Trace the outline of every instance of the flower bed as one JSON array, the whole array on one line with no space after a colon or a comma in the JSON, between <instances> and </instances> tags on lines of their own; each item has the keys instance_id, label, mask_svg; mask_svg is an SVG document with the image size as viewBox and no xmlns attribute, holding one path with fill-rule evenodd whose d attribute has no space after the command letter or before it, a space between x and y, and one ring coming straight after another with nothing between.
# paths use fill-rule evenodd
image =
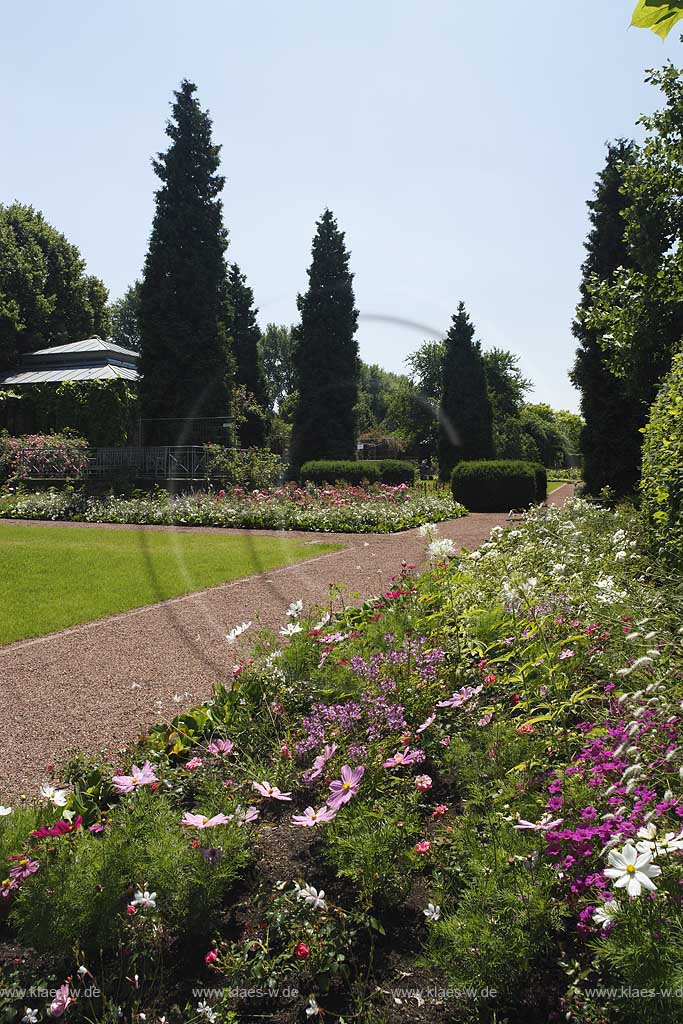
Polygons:
<instances>
[{"instance_id":1,"label":"flower bed","mask_svg":"<svg viewBox=\"0 0 683 1024\"><path fill-rule=\"evenodd\" d=\"M201 492L173 498L165 492L134 498L108 497L88 497L79 492L54 490L30 494L8 494L0 497L0 518L68 520L101 523L123 523L207 526L232 528L300 530L321 532L388 533L408 529L429 521L436 522L465 515L467 511L445 492L425 495L404 485L378 485L371 487L300 487L293 484L274 489L246 491L240 487L214 493Z\"/></svg>"},{"instance_id":2,"label":"flower bed","mask_svg":"<svg viewBox=\"0 0 683 1024\"><path fill-rule=\"evenodd\" d=\"M10 872L3 886L6 940L36 950L14 973L13 984L29 986L38 975L59 990L51 1012L80 1020L146 1020L271 1021L475 1021L672 1022L680 1019L679 981L683 882L680 599L665 591L637 544L636 523L623 516L574 500L562 508L539 509L474 552L458 556L426 526L433 567L418 577L406 566L383 595L354 610L331 605L309 620L295 600L277 637L261 637L259 656L236 665L230 688L218 686L211 701L154 730L113 770L90 759L72 761L62 791L46 788L42 802L15 808L0 818L0 852ZM250 627L243 622L227 634L228 649ZM29 1008L46 1013L50 1001L34 999ZM88 984L105 994L87 999Z\"/></svg>"}]
</instances>

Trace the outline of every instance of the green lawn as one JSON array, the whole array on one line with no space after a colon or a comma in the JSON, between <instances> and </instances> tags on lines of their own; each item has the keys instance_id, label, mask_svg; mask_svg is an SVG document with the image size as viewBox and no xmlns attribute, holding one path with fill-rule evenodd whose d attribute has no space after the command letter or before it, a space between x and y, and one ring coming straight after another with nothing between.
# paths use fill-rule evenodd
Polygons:
<instances>
[{"instance_id":1,"label":"green lawn","mask_svg":"<svg viewBox=\"0 0 683 1024\"><path fill-rule=\"evenodd\" d=\"M292 563L340 549L341 544L315 544L297 539L156 531L132 531L103 528L34 526L0 522L0 644L42 635L74 625Z\"/></svg>"},{"instance_id":2,"label":"green lawn","mask_svg":"<svg viewBox=\"0 0 683 1024\"><path fill-rule=\"evenodd\" d=\"M563 486L569 481L548 481L548 494Z\"/></svg>"}]
</instances>

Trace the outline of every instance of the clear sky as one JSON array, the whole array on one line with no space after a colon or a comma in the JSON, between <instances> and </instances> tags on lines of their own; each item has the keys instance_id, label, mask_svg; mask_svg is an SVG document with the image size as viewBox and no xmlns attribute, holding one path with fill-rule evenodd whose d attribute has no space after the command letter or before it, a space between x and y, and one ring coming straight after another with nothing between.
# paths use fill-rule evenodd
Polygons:
<instances>
[{"instance_id":1,"label":"clear sky","mask_svg":"<svg viewBox=\"0 0 683 1024\"><path fill-rule=\"evenodd\" d=\"M635 0L578 0L560 3L520 0L124 0L107 3L25 1L5 4L2 17L0 202L29 202L79 246L91 271L104 279L114 299L139 275L148 242L156 183L149 157L167 144L164 130L173 90L184 76L196 81L201 104L210 109L227 179L224 214L231 238L229 257L240 264L255 292L261 323L294 321L296 292L304 289L315 221L327 204L346 232L361 317L359 337L362 358L401 373L405 358L431 331L445 331L460 298L465 301L484 345L513 349L536 384L534 400L574 409L579 401L567 378L574 348L570 330L587 225L585 204L609 138L636 135L636 117L659 106L658 92L643 83L645 69L683 56L676 31L664 45L651 33L627 28ZM540 7L559 13L540 16Z\"/></svg>"}]
</instances>

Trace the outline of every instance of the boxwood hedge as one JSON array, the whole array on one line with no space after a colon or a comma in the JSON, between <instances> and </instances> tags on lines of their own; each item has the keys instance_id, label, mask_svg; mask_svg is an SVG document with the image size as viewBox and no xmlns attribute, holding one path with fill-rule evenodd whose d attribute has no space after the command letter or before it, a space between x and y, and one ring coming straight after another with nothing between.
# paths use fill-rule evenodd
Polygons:
<instances>
[{"instance_id":1,"label":"boxwood hedge","mask_svg":"<svg viewBox=\"0 0 683 1024\"><path fill-rule=\"evenodd\" d=\"M300 472L300 479L302 483L310 482L315 484L332 483L343 481L348 484L357 485L366 481L370 483L384 483L394 485L415 483L416 467L408 461L394 460L355 461L351 460L318 460L308 462L303 465Z\"/></svg>"},{"instance_id":2,"label":"boxwood hedge","mask_svg":"<svg viewBox=\"0 0 683 1024\"><path fill-rule=\"evenodd\" d=\"M547 489L547 478L544 468L535 463L518 460L494 460L490 461L462 461L453 469L451 481L454 500L465 505L469 510L477 512L490 512L524 508L537 501L544 500Z\"/></svg>"}]
</instances>

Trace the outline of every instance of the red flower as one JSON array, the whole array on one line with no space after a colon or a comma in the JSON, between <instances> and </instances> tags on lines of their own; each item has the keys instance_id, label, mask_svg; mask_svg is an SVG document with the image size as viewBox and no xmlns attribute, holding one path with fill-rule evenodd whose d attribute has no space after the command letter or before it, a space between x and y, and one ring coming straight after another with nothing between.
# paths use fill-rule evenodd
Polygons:
<instances>
[{"instance_id":1,"label":"red flower","mask_svg":"<svg viewBox=\"0 0 683 1024\"><path fill-rule=\"evenodd\" d=\"M303 959L307 958L310 954L310 949L305 943L301 942L296 946L295 954L298 959Z\"/></svg>"},{"instance_id":2,"label":"red flower","mask_svg":"<svg viewBox=\"0 0 683 1024\"><path fill-rule=\"evenodd\" d=\"M207 952L204 958L204 961L207 966L210 965L218 960L218 955L215 950L211 950Z\"/></svg>"}]
</instances>

